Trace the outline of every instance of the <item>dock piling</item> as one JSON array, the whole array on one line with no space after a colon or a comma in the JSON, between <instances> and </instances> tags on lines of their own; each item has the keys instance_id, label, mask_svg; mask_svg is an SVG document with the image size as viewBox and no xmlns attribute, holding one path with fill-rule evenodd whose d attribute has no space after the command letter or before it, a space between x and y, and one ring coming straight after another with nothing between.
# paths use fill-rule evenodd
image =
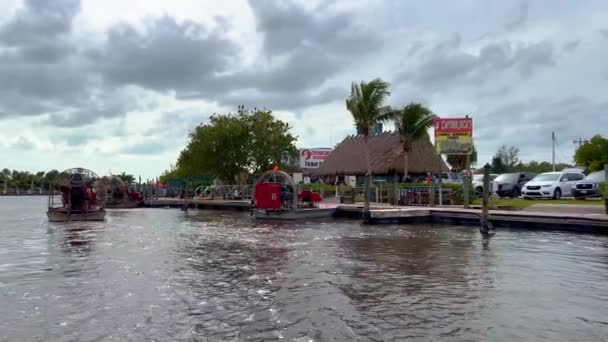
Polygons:
<instances>
[{"instance_id":1,"label":"dock piling","mask_svg":"<svg viewBox=\"0 0 608 342\"><path fill-rule=\"evenodd\" d=\"M606 210L606 215L608 215L608 164L604 164L604 206Z\"/></svg>"},{"instance_id":2,"label":"dock piling","mask_svg":"<svg viewBox=\"0 0 608 342\"><path fill-rule=\"evenodd\" d=\"M484 235L488 235L491 228L491 224L488 219L489 215L489 211L490 177L490 166L487 162L484 166L483 189L482 207L482 211L480 223L480 232Z\"/></svg>"}]
</instances>

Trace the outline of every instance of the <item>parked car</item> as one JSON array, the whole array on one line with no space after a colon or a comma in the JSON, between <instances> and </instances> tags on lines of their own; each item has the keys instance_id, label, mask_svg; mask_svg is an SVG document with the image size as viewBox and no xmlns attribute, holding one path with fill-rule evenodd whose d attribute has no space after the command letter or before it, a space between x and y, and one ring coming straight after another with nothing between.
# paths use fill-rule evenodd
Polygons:
<instances>
[{"instance_id":1,"label":"parked car","mask_svg":"<svg viewBox=\"0 0 608 342\"><path fill-rule=\"evenodd\" d=\"M524 185L529 181L537 175L529 172L517 172L515 173L507 173L501 174L495 178L495 182L497 183L498 189L496 192L500 197L519 197L521 194L521 190Z\"/></svg>"},{"instance_id":2,"label":"parked car","mask_svg":"<svg viewBox=\"0 0 608 342\"><path fill-rule=\"evenodd\" d=\"M483 181L484 175L482 174L474 174L473 177L472 182L472 186L476 193L478 194L482 194L483 192ZM491 191L490 192L492 193L497 190L494 180L497 178L498 174L490 174L490 187Z\"/></svg>"},{"instance_id":3,"label":"parked car","mask_svg":"<svg viewBox=\"0 0 608 342\"><path fill-rule=\"evenodd\" d=\"M442 175L442 183L451 184L461 184L463 183L463 179L461 175L462 174L451 172L443 172Z\"/></svg>"},{"instance_id":4,"label":"parked car","mask_svg":"<svg viewBox=\"0 0 608 342\"><path fill-rule=\"evenodd\" d=\"M584 179L580 181L575 183L572 187L572 194L574 198L579 199L583 199L591 197L600 197L601 195L599 187L599 184L605 181L604 171L599 171L588 174Z\"/></svg>"},{"instance_id":5,"label":"parked car","mask_svg":"<svg viewBox=\"0 0 608 342\"><path fill-rule=\"evenodd\" d=\"M523 187L522 192L524 198L547 198L560 199L563 194L569 195L571 194L572 186L575 182L584 179L585 175L579 171L564 171L560 172L547 172L538 175Z\"/></svg>"}]
</instances>

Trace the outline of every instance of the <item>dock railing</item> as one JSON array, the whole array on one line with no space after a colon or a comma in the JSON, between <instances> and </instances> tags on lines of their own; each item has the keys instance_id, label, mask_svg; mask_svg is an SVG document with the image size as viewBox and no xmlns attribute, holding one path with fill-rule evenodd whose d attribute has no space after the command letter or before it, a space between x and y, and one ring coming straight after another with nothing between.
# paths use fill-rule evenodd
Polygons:
<instances>
[{"instance_id":1,"label":"dock railing","mask_svg":"<svg viewBox=\"0 0 608 342\"><path fill-rule=\"evenodd\" d=\"M251 185L222 185L218 186L210 186L198 187L195 191L194 196L198 198L212 199L231 200L249 200L252 198L253 188Z\"/></svg>"}]
</instances>

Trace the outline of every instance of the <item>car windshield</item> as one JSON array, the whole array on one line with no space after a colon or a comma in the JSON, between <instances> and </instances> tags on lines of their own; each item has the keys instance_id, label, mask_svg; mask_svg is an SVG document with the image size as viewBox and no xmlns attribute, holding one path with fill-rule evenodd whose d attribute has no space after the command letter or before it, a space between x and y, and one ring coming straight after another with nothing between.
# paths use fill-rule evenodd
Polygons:
<instances>
[{"instance_id":1,"label":"car windshield","mask_svg":"<svg viewBox=\"0 0 608 342\"><path fill-rule=\"evenodd\" d=\"M507 174L502 174L495 178L497 179L494 179L498 182L512 182L512 183L517 181L519 174L517 173L505 173Z\"/></svg>"},{"instance_id":2,"label":"car windshield","mask_svg":"<svg viewBox=\"0 0 608 342\"><path fill-rule=\"evenodd\" d=\"M559 179L560 175L559 173L548 173L544 174L541 174L536 176L532 181L555 181Z\"/></svg>"},{"instance_id":3,"label":"car windshield","mask_svg":"<svg viewBox=\"0 0 608 342\"><path fill-rule=\"evenodd\" d=\"M600 182L604 181L604 171L597 171L599 172L594 172L586 176L584 180L587 181L596 182Z\"/></svg>"}]
</instances>

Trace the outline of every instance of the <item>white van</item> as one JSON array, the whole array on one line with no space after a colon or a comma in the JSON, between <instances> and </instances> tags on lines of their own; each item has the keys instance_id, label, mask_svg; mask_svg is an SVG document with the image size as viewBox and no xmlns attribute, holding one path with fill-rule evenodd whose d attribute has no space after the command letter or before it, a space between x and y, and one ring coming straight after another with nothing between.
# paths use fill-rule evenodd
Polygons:
<instances>
[{"instance_id":1,"label":"white van","mask_svg":"<svg viewBox=\"0 0 608 342\"><path fill-rule=\"evenodd\" d=\"M521 192L524 198L548 198L559 199L564 195L571 197L572 187L576 182L585 178L584 173L578 169L565 169L561 172L551 172L541 173L525 184Z\"/></svg>"}]
</instances>

